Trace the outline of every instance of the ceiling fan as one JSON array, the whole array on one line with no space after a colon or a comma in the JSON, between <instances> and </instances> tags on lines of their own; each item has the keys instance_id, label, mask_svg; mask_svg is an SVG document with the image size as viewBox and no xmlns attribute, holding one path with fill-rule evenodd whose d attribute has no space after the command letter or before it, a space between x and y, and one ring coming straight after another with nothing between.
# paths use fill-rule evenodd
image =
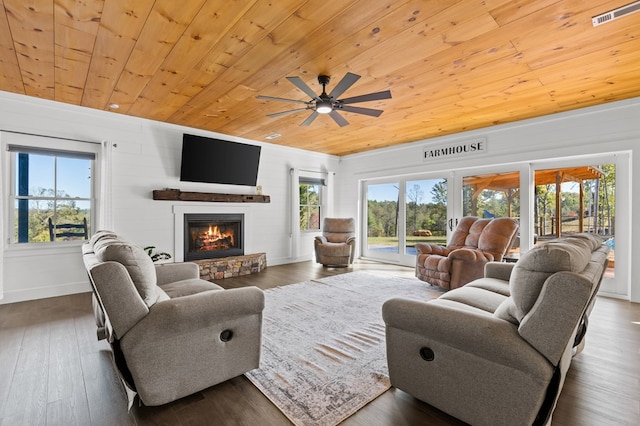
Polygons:
<instances>
[{"instance_id":1,"label":"ceiling fan","mask_svg":"<svg viewBox=\"0 0 640 426\"><path fill-rule=\"evenodd\" d=\"M391 98L391 92L389 90L341 99L336 99L353 85L361 76L348 72L333 89L328 95L326 92L326 86L330 81L330 77L326 75L318 75L318 82L323 86L322 93L318 95L299 77L285 77L299 89L312 98L310 101L306 101L259 95L257 99L271 100L304 104L305 107L266 115L273 118L282 116L301 111L309 110L313 111L309 117L301 123L301 126L307 126L311 124L319 114L329 114L336 123L341 127L348 125L348 121L337 112L342 111L377 117L382 114L382 110L352 106L350 104Z\"/></svg>"}]
</instances>

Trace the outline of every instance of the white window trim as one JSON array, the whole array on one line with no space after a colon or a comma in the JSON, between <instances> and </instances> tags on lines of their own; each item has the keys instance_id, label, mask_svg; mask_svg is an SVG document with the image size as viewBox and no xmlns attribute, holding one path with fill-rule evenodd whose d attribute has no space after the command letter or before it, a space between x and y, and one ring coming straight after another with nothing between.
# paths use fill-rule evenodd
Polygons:
<instances>
[{"instance_id":1,"label":"white window trim","mask_svg":"<svg viewBox=\"0 0 640 426\"><path fill-rule=\"evenodd\" d=\"M318 171L290 168L290 216L291 230L290 234L291 246L290 258L297 259L300 254L299 251L300 239L309 237L315 234L320 236L322 229L322 218L329 217L333 214L333 191L334 173L329 171ZM321 202L321 220L320 224L321 228L318 230L309 230L301 231L299 220L299 208L300 204L299 193L299 185L300 177L305 177L319 179L325 179L326 186L322 187Z\"/></svg>"},{"instance_id":2,"label":"white window trim","mask_svg":"<svg viewBox=\"0 0 640 426\"><path fill-rule=\"evenodd\" d=\"M15 172L12 152L9 152L9 145L15 145L53 151L67 151L93 154L95 158L93 162L90 200L91 206L91 225L96 223L98 205L96 196L99 186L101 143L75 140L6 131L0 131L0 143L2 151L2 178L3 184L1 190L2 202L0 206L3 215L8 219L3 222L4 226L0 230L5 255L15 252L26 254L46 254L46 252L59 252L66 247L74 251L85 241L68 241L20 243L11 241L15 222L13 211L13 206L15 183Z\"/></svg>"},{"instance_id":3,"label":"white window trim","mask_svg":"<svg viewBox=\"0 0 640 426\"><path fill-rule=\"evenodd\" d=\"M316 229L312 229L306 228L304 229L300 228L300 221L298 222L298 226L300 229L300 232L305 233L317 233L322 230L322 220L325 215L324 209L323 205L326 191L326 185L320 184L314 184L318 185L319 202L318 206L319 210L319 227ZM298 192L299 190L299 186L303 184L313 184L313 183L304 182L299 180L298 185ZM300 216L300 208L303 206L299 201L298 206L298 220ZM310 206L310 204L306 204L306 206Z\"/></svg>"}]
</instances>

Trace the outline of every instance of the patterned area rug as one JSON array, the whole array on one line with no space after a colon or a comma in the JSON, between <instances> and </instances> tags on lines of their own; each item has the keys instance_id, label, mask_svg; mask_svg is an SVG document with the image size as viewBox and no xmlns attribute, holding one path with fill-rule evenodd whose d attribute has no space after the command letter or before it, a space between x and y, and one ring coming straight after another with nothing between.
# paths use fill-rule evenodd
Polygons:
<instances>
[{"instance_id":1,"label":"patterned area rug","mask_svg":"<svg viewBox=\"0 0 640 426\"><path fill-rule=\"evenodd\" d=\"M382 304L393 296L425 300L436 298L443 293L416 279L377 275L360 271L312 281L280 287L265 291L266 302L263 317L263 341L261 367L244 375L296 425L317 426L337 425L390 387L386 362L385 331L381 313Z\"/></svg>"}]
</instances>

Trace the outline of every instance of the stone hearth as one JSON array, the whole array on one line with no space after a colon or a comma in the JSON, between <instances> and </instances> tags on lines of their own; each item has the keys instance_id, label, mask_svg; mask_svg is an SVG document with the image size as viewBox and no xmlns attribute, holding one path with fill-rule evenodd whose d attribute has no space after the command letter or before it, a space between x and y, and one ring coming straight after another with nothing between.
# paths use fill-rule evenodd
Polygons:
<instances>
[{"instance_id":1,"label":"stone hearth","mask_svg":"<svg viewBox=\"0 0 640 426\"><path fill-rule=\"evenodd\" d=\"M200 278L206 280L210 281L251 274L259 272L267 267L266 257L266 253L257 253L248 255L209 259L197 260L191 261L199 265L200 273Z\"/></svg>"}]
</instances>

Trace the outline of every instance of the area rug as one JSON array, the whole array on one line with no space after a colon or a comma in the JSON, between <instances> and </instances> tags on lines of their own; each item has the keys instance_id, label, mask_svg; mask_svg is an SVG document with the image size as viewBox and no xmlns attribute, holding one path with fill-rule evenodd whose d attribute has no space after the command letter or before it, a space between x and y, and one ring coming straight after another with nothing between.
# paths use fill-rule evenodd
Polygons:
<instances>
[{"instance_id":1,"label":"area rug","mask_svg":"<svg viewBox=\"0 0 640 426\"><path fill-rule=\"evenodd\" d=\"M385 329L381 311L382 304L393 296L424 300L436 299L442 292L418 279L402 278L359 271L277 288L265 291L265 308L263 314L263 339L261 367L244 375L297 426L333 426L347 418L390 387L386 362Z\"/></svg>"}]
</instances>

